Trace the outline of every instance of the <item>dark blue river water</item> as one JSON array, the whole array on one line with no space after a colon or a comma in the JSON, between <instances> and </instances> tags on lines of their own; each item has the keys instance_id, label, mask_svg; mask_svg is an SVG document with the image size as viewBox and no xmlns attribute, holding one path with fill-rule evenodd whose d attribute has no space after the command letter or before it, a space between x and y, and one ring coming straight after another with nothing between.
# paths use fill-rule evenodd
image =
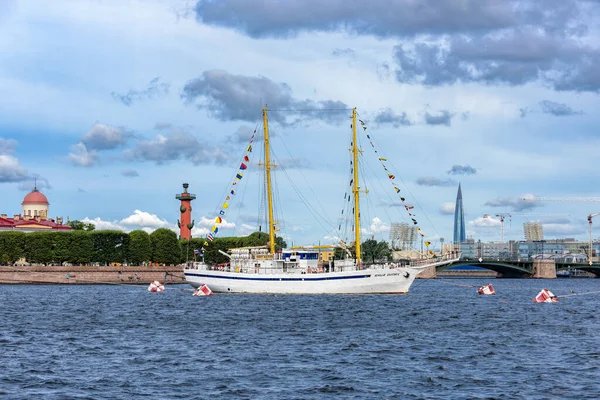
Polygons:
<instances>
[{"instance_id":1,"label":"dark blue river water","mask_svg":"<svg viewBox=\"0 0 600 400\"><path fill-rule=\"evenodd\" d=\"M8 399L125 399L150 397L164 399L600 399L599 292L599 279L529 280L438 279L416 281L408 295L373 296L217 295L210 297L193 297L187 285L172 286L163 293L148 293L145 286L103 286L1 285L0 363L0 397ZM558 295L571 293L554 304L534 304L531 299L545 286ZM497 296L476 295L476 286L491 282L497 290Z\"/></svg>"}]
</instances>

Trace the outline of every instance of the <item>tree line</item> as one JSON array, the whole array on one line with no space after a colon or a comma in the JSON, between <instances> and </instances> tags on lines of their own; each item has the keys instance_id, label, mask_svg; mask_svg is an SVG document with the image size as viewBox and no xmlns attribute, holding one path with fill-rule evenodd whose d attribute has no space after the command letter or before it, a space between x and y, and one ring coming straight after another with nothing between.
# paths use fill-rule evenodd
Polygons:
<instances>
[{"instance_id":1,"label":"tree line","mask_svg":"<svg viewBox=\"0 0 600 400\"><path fill-rule=\"evenodd\" d=\"M34 232L28 233L12 231L0 231L0 264L12 264L23 259L29 263L62 265L66 263L77 265L95 264L106 265L114 263L133 265L141 265L149 263L175 265L188 261L201 260L204 256L204 261L210 264L226 263L229 259L218 251L226 252L232 248L267 245L270 236L263 232L256 232L244 237L227 237L217 238L208 243L205 238L178 239L176 233L166 228L160 228L149 234L141 230L135 230L128 233L115 230L90 230L82 229L58 232ZM365 262L390 258L390 252L386 243L367 239L362 246L362 255ZM276 250L287 248L286 242L280 237L276 237ZM343 252L338 249L335 258L343 258Z\"/></svg>"},{"instance_id":2,"label":"tree line","mask_svg":"<svg viewBox=\"0 0 600 400\"><path fill-rule=\"evenodd\" d=\"M268 243L268 235L262 232L257 232L245 237L223 237L210 242L208 246L204 245L206 239L194 238L190 240L178 239L176 233L166 228L160 228L149 234L142 230L135 230L128 233L115 230L97 230L84 228L70 231L36 232L27 233L15 231L0 231L0 264L12 264L23 259L28 263L61 265L65 263L76 265L96 264L107 265L113 263L140 265L151 263L174 265L200 258L203 252L207 263L223 263L228 259L217 250L226 251L231 248L249 246L261 246ZM283 248L287 244L279 237L277 240L278 248ZM196 257L194 250L199 250Z\"/></svg>"}]
</instances>

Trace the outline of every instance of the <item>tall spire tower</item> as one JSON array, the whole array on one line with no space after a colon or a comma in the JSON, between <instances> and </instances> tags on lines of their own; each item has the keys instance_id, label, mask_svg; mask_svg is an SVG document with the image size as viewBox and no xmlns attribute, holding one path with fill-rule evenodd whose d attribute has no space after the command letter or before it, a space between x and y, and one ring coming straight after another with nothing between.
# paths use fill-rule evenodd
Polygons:
<instances>
[{"instance_id":1,"label":"tall spire tower","mask_svg":"<svg viewBox=\"0 0 600 400\"><path fill-rule=\"evenodd\" d=\"M456 201L454 217L454 233L453 237L455 245L464 242L466 239L465 225L462 194L460 182L459 184Z\"/></svg>"},{"instance_id":2,"label":"tall spire tower","mask_svg":"<svg viewBox=\"0 0 600 400\"><path fill-rule=\"evenodd\" d=\"M181 217L178 221L178 226L180 229L180 238L187 239L189 240L191 237L191 230L194 226L194 222L191 218L191 212L192 210L191 201L197 199L195 194L188 193L187 188L188 190L189 184L187 183L183 183L183 187L184 191L180 194L175 195L177 199L181 201L180 209Z\"/></svg>"}]
</instances>

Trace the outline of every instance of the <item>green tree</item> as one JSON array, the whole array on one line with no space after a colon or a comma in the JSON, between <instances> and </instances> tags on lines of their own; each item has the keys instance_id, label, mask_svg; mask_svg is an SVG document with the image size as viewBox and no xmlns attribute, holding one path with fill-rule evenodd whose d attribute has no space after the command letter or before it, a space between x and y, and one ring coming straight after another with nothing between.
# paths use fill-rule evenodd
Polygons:
<instances>
[{"instance_id":1,"label":"green tree","mask_svg":"<svg viewBox=\"0 0 600 400\"><path fill-rule=\"evenodd\" d=\"M52 236L46 232L32 232L25 235L25 255L27 260L31 263L41 263L45 264L51 262L53 257L52 248Z\"/></svg>"},{"instance_id":2,"label":"green tree","mask_svg":"<svg viewBox=\"0 0 600 400\"><path fill-rule=\"evenodd\" d=\"M152 245L150 237L148 233L142 230L134 230L129 233L129 246L127 260L130 265L142 265L142 263L146 261L150 261L152 257Z\"/></svg>"},{"instance_id":3,"label":"green tree","mask_svg":"<svg viewBox=\"0 0 600 400\"><path fill-rule=\"evenodd\" d=\"M73 231L69 233L70 239L70 247L71 251L69 257L69 262L76 264L86 264L92 262L92 256L94 252L94 247L92 238L90 233L85 231Z\"/></svg>"},{"instance_id":4,"label":"green tree","mask_svg":"<svg viewBox=\"0 0 600 400\"><path fill-rule=\"evenodd\" d=\"M179 243L181 250L180 262L182 263L195 260L199 261L203 260L202 259L201 253L210 245L204 245L204 242L208 242L206 238L192 238L189 240L181 238L179 239ZM194 250L198 250L200 252L196 257L194 254Z\"/></svg>"},{"instance_id":5,"label":"green tree","mask_svg":"<svg viewBox=\"0 0 600 400\"><path fill-rule=\"evenodd\" d=\"M241 246L245 247L248 246L261 246L268 245L269 241L269 234L264 232L255 232L244 238L242 238L242 242ZM276 251L283 249L287 247L287 243L282 239L284 238L275 235L275 245Z\"/></svg>"},{"instance_id":6,"label":"green tree","mask_svg":"<svg viewBox=\"0 0 600 400\"><path fill-rule=\"evenodd\" d=\"M176 264L179 262L181 255L181 248L177 238L177 234L171 230L166 228L160 228L149 234L152 245L152 260L157 263Z\"/></svg>"},{"instance_id":7,"label":"green tree","mask_svg":"<svg viewBox=\"0 0 600 400\"><path fill-rule=\"evenodd\" d=\"M46 233L50 236L52 243L52 261L60 265L64 262L70 260L71 252L71 233L69 230L64 232L50 232Z\"/></svg>"},{"instance_id":8,"label":"green tree","mask_svg":"<svg viewBox=\"0 0 600 400\"><path fill-rule=\"evenodd\" d=\"M85 223L79 220L73 220L68 222L68 225L74 230L80 230L91 231L95 230L95 225L92 223Z\"/></svg>"},{"instance_id":9,"label":"green tree","mask_svg":"<svg viewBox=\"0 0 600 400\"><path fill-rule=\"evenodd\" d=\"M26 234L23 232L8 231L4 232L0 232L0 254L6 255L7 262L13 263L17 261L24 256L25 252L25 240Z\"/></svg>"},{"instance_id":10,"label":"green tree","mask_svg":"<svg viewBox=\"0 0 600 400\"><path fill-rule=\"evenodd\" d=\"M255 232L242 239L242 246L244 247L257 246L262 246L267 244L269 240L269 236L267 233L263 232Z\"/></svg>"},{"instance_id":11,"label":"green tree","mask_svg":"<svg viewBox=\"0 0 600 400\"><path fill-rule=\"evenodd\" d=\"M269 234L262 232L255 232L245 237L227 237L215 238L212 242L208 242L208 246L203 245L205 240L202 238L202 245L205 249L205 262L209 264L219 264L228 262L229 260L226 256L219 252L219 250L226 252L231 248L250 247L267 246L269 241ZM277 251L287 247L287 245L283 238L276 236L275 239L276 245L275 247ZM189 245L194 247L195 243L193 238ZM198 248L199 245L193 248Z\"/></svg>"},{"instance_id":12,"label":"green tree","mask_svg":"<svg viewBox=\"0 0 600 400\"><path fill-rule=\"evenodd\" d=\"M361 248L361 255L364 261L373 263L384 260L387 261L391 258L391 251L388 245L385 241L378 242L372 239L369 239L362 243Z\"/></svg>"},{"instance_id":13,"label":"green tree","mask_svg":"<svg viewBox=\"0 0 600 400\"><path fill-rule=\"evenodd\" d=\"M94 248L93 261L99 262L105 264L116 262L123 263L128 254L129 237L127 233L115 230L103 230L101 231L94 231L90 232Z\"/></svg>"}]
</instances>

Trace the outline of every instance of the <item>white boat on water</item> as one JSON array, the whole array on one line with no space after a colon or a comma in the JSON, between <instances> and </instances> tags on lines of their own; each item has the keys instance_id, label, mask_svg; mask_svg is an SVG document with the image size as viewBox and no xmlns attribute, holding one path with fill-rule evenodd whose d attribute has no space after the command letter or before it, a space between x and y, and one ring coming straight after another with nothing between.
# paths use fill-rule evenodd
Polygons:
<instances>
[{"instance_id":1,"label":"white boat on water","mask_svg":"<svg viewBox=\"0 0 600 400\"><path fill-rule=\"evenodd\" d=\"M361 244L360 229L354 229L354 246L348 246L341 242L334 246L342 248L350 256L344 259L334 260L324 265L319 259L319 246L276 250L275 240L276 224L273 218L273 200L271 184L271 169L267 112L266 107L263 111L265 159L262 165L265 170L266 191L268 211L269 244L265 246L247 247L231 249L227 253L219 250L230 261L219 265L212 265L202 262L194 262L185 266L184 271L186 281L196 288L206 284L214 293L267 293L290 294L400 294L407 293L417 275L427 268L447 265L457 261L460 255L454 254L450 257L422 259L408 263L395 263L389 262L366 264L361 257ZM358 166L360 150L357 145L356 123L357 119L356 109L352 109L352 188L353 210L359 210L359 185ZM360 212L353 212L354 226L360 228ZM214 234L219 230L216 225L213 229ZM350 248L354 248L354 254L350 254ZM207 239L213 240L212 232ZM246 165L242 162L243 170ZM217 217L218 223L222 219Z\"/></svg>"}]
</instances>

